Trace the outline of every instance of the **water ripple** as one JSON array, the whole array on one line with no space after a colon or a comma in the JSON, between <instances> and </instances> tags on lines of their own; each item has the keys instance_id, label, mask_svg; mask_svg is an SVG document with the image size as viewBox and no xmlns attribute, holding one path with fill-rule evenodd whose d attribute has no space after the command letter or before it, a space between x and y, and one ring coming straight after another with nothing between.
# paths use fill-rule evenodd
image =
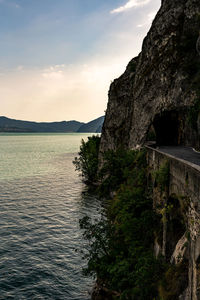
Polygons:
<instances>
[{"instance_id":1,"label":"water ripple","mask_svg":"<svg viewBox=\"0 0 200 300\"><path fill-rule=\"evenodd\" d=\"M48 171L38 175L30 173L27 177L27 169L25 177L21 176L13 178L0 179L0 292L0 300L9 300L7 299L21 300L25 299L36 300L42 299L49 300L84 300L89 299L88 291L93 284L92 279L83 277L81 273L81 268L84 264L78 252L73 251L76 249L81 249L84 245L78 222L79 218L83 217L86 213L92 216L98 216L101 205L93 196L82 196L82 183L75 172L72 163L74 154L67 154L52 152L46 163ZM39 153L34 157L40 157Z\"/></svg>"}]
</instances>

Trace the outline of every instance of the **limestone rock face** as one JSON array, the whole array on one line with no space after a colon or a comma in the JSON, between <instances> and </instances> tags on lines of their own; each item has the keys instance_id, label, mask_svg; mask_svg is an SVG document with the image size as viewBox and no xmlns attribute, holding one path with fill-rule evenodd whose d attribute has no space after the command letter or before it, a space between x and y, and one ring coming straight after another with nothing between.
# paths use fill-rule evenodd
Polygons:
<instances>
[{"instance_id":1,"label":"limestone rock face","mask_svg":"<svg viewBox=\"0 0 200 300\"><path fill-rule=\"evenodd\" d=\"M175 249L171 258L170 261L171 264L174 263L177 265L177 264L182 262L185 255L185 253L187 249L187 247L185 246L187 243L187 238L184 233L181 239L177 242Z\"/></svg>"},{"instance_id":2,"label":"limestone rock face","mask_svg":"<svg viewBox=\"0 0 200 300\"><path fill-rule=\"evenodd\" d=\"M102 132L101 148L103 151L109 149L116 150L121 144L128 148L130 137L132 115L133 113L133 84L135 76L135 71L138 60L137 58L133 58L129 63L124 74L117 79L113 81L110 87L109 94L109 100Z\"/></svg>"},{"instance_id":3,"label":"limestone rock face","mask_svg":"<svg viewBox=\"0 0 200 300\"><path fill-rule=\"evenodd\" d=\"M200 0L163 0L161 7L155 19L149 32L144 40L141 53L129 63L124 74L113 82L110 87L107 111L102 133L102 139L100 149L103 152L109 149L115 149L121 146L128 148L135 148L142 145L146 140L147 135L151 126L154 125L156 131L162 130L163 126L163 132L158 132L158 136L165 135L166 128L164 128L167 120L172 123L173 139L178 144L190 144L195 146L199 146L199 135L197 127L193 130L188 121L188 113L189 109L194 103L197 96L197 88L194 86L200 84L200 77L197 76L200 68L200 58L196 46L199 35L200 23Z\"/></svg>"}]
</instances>

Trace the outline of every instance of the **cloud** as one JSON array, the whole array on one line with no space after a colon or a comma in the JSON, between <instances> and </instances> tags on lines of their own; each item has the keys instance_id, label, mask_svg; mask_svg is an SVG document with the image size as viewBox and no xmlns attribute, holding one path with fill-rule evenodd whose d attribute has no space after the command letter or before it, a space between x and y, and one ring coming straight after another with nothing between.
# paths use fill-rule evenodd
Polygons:
<instances>
[{"instance_id":1,"label":"cloud","mask_svg":"<svg viewBox=\"0 0 200 300\"><path fill-rule=\"evenodd\" d=\"M129 0L126 4L115 9L111 11L112 15L114 13L120 13L132 8L135 7L143 6L149 3L152 0Z\"/></svg>"},{"instance_id":2,"label":"cloud","mask_svg":"<svg viewBox=\"0 0 200 300\"><path fill-rule=\"evenodd\" d=\"M45 68L27 69L21 66L10 72L0 75L1 115L13 118L37 121L54 121L71 120L75 119L81 121L89 121L104 114L106 108L107 98L107 94L111 79L113 79L121 74L124 70L125 65L120 58L110 59L106 63L103 58L98 60L94 59L86 62L80 65L76 64L72 65L52 65Z\"/></svg>"},{"instance_id":3,"label":"cloud","mask_svg":"<svg viewBox=\"0 0 200 300\"><path fill-rule=\"evenodd\" d=\"M18 9L20 8L20 5L18 3L11 1L4 0L0 0L0 4L6 5L6 6L11 8Z\"/></svg>"},{"instance_id":4,"label":"cloud","mask_svg":"<svg viewBox=\"0 0 200 300\"><path fill-rule=\"evenodd\" d=\"M157 11L156 11L149 13L147 16L147 21L141 24L138 24L137 27L140 28L147 26L149 26L149 24L151 24L154 19L156 15Z\"/></svg>"},{"instance_id":5,"label":"cloud","mask_svg":"<svg viewBox=\"0 0 200 300\"><path fill-rule=\"evenodd\" d=\"M83 50L81 47L81 56L72 55L67 39L67 47L63 47L63 44L58 44L62 48L62 52L58 51L53 45L53 38L48 48L36 48L30 39L29 46L33 52L24 51L25 56L29 57L31 52L31 60L34 58L37 63L26 64L26 60L19 59L12 65L8 68L0 67L0 93L1 97L0 106L1 115L13 118L37 121L53 121L70 120L75 119L81 121L89 121L104 114L107 103L109 86L111 81L121 75L130 59L137 55L141 49L142 41L149 27L143 25L146 21L150 22L150 18L151 12L156 11L160 5L160 0L153 0L150 5L138 10L134 17L121 14L117 18L113 18L108 13L108 9L105 9L104 14L98 12L84 19L81 25L83 29L83 34L78 36L79 40L82 37L80 44L76 41L75 46L80 51L79 47L84 45L85 41L84 36L84 32L88 32L88 28L92 28L95 39L93 43L88 44ZM49 18L43 18L44 22L37 21L35 25L37 36L41 26L46 34L46 28L54 28L54 22L48 22ZM50 50L56 53L56 59L51 57L46 60L35 55L36 51L44 53L47 57ZM134 6L144 5L148 1L140 0L128 1L134 3ZM12 35L13 45L18 42ZM23 37L18 44L22 43L24 49L23 41L25 38L21 35ZM75 32L79 32L80 26L77 27ZM74 52L77 50L72 47ZM34 33L30 32L30 36Z\"/></svg>"}]
</instances>

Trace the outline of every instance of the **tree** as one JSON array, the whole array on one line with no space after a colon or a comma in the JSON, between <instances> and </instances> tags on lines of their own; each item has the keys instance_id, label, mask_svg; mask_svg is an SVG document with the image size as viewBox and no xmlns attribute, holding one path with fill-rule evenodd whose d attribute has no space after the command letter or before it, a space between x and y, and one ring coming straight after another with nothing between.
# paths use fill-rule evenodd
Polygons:
<instances>
[{"instance_id":1,"label":"tree","mask_svg":"<svg viewBox=\"0 0 200 300\"><path fill-rule=\"evenodd\" d=\"M98 164L98 157L100 141L100 137L97 135L98 136L93 135L92 137L88 137L88 140L85 142L82 138L79 154L78 152L79 157L75 157L75 159L73 162L76 168L76 170L80 171L82 176L83 177L85 182L91 184L95 182L97 178Z\"/></svg>"}]
</instances>

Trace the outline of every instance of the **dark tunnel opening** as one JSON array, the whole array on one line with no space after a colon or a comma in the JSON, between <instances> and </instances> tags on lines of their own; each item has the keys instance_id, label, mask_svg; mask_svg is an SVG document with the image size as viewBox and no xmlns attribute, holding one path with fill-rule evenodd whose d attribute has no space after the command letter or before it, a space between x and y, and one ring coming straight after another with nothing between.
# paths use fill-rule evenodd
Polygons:
<instances>
[{"instance_id":1,"label":"dark tunnel opening","mask_svg":"<svg viewBox=\"0 0 200 300\"><path fill-rule=\"evenodd\" d=\"M155 129L156 143L158 145L179 145L181 144L180 131L180 113L176 111L167 111L155 116L153 123L154 131Z\"/></svg>"}]
</instances>

